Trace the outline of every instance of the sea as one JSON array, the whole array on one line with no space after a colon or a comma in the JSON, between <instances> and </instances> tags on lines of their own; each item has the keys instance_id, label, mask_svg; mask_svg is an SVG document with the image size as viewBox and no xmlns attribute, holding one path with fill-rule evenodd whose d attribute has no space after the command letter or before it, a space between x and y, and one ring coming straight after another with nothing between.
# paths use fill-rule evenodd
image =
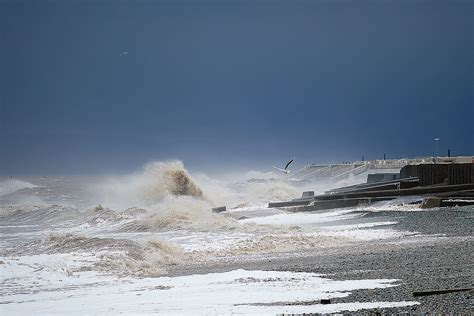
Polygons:
<instances>
[{"instance_id":1,"label":"sea","mask_svg":"<svg viewBox=\"0 0 474 316\"><path fill-rule=\"evenodd\" d=\"M381 202L369 207L348 208L312 213L292 213L283 209L267 208L268 202L281 201L299 197L304 190L314 190L318 193L340 184L299 184L277 173L252 171L215 176L188 172L181 161L150 162L134 172L121 174L60 176L6 177L0 179L0 315L93 314L233 315L238 314L267 315L308 312L307 302L349 296L351 291L398 286L398 279L336 280L327 275L289 271L247 270L239 268L239 263L306 255L312 251L378 240L413 238L416 232L395 230L396 220L363 216L368 212L392 210L419 211L418 205L402 201ZM401 302L358 302L311 306L311 312L325 313L366 308L408 306L418 302L405 301ZM221 264L231 267L225 271L215 272L212 267ZM214 213L212 208L226 206L226 212ZM198 266L200 273L192 273ZM186 271L178 274L172 271Z\"/></svg>"}]
</instances>

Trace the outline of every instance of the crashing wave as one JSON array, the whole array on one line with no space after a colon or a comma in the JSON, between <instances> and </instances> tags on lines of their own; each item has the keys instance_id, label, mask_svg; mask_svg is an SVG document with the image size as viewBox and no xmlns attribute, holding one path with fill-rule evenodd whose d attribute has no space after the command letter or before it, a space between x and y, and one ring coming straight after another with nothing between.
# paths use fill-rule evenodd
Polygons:
<instances>
[{"instance_id":1,"label":"crashing wave","mask_svg":"<svg viewBox=\"0 0 474 316\"><path fill-rule=\"evenodd\" d=\"M180 161L174 161L170 162L157 162L149 163L141 172L128 175L120 176L110 177L92 187L93 194L96 195L96 199L102 204L116 208L143 207L149 206L158 203L167 197L172 196L190 196L196 198L203 198L203 192L193 180Z\"/></svg>"},{"instance_id":2,"label":"crashing wave","mask_svg":"<svg viewBox=\"0 0 474 316\"><path fill-rule=\"evenodd\" d=\"M211 212L212 205L208 201L197 199L187 196L171 196L164 199L160 202L150 207L149 215L143 218L140 223L151 229L184 229L205 230L228 229L234 229L240 224L234 219Z\"/></svg>"},{"instance_id":3,"label":"crashing wave","mask_svg":"<svg viewBox=\"0 0 474 316\"><path fill-rule=\"evenodd\" d=\"M160 240L155 240L144 242L140 242L124 239L92 237L70 234L56 234L37 240L24 243L1 254L4 256L21 256L63 254L93 254L96 258L92 265L88 264L84 266L79 267L78 271L92 270L107 273L119 274L124 276L128 275L145 276L156 276L161 275L166 272L167 267L179 263L185 259L185 255L179 247Z\"/></svg>"}]
</instances>

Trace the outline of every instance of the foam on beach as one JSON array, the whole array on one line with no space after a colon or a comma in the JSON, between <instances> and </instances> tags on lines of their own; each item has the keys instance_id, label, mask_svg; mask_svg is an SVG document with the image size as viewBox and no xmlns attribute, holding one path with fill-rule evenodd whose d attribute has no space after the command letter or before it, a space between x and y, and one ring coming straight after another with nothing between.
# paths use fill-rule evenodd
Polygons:
<instances>
[{"instance_id":1,"label":"foam on beach","mask_svg":"<svg viewBox=\"0 0 474 316\"><path fill-rule=\"evenodd\" d=\"M44 256L23 258L21 261L7 260L1 262L0 269L3 275L15 275L17 280L8 279L5 286L0 290L2 311L7 314L22 314L34 312L40 314L99 314L120 312L125 313L161 313L169 315L192 314L255 314L266 315L282 313L336 312L343 310L356 310L364 308L393 307L414 305L418 302L359 302L324 305L319 304L320 299L335 299L348 296L353 290L383 288L396 286L397 280L389 279L335 281L318 274L275 271L256 271L236 270L227 272L175 277L147 278L115 278L108 276L99 275L91 271L77 271L78 261L83 262L90 260L87 256L75 257L70 255L56 256Z\"/></svg>"}]
</instances>

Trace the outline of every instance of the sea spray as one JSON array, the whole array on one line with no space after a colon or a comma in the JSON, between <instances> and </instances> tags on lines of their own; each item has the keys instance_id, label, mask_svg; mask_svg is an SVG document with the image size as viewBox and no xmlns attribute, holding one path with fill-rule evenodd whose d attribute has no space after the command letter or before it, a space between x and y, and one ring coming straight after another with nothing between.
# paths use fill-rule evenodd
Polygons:
<instances>
[{"instance_id":1,"label":"sea spray","mask_svg":"<svg viewBox=\"0 0 474 316\"><path fill-rule=\"evenodd\" d=\"M10 194L23 189L34 188L38 186L29 182L16 179L8 179L6 180L0 181L0 197L5 195Z\"/></svg>"},{"instance_id":2,"label":"sea spray","mask_svg":"<svg viewBox=\"0 0 474 316\"><path fill-rule=\"evenodd\" d=\"M261 178L256 176L256 172L250 172L254 177L242 178L242 175L222 175L219 179L211 178L204 174L197 174L195 177L196 182L203 190L205 197L215 206L225 205L230 209L237 207L255 205L263 205L271 201L281 201L299 197L302 189L294 187L288 180L271 177L267 174L260 174Z\"/></svg>"},{"instance_id":3,"label":"sea spray","mask_svg":"<svg viewBox=\"0 0 474 316\"><path fill-rule=\"evenodd\" d=\"M151 229L186 229L203 230L226 229L234 229L238 224L236 220L217 214L211 212L212 204L206 200L202 200L189 196L168 196L161 201L149 207L149 214L140 222Z\"/></svg>"},{"instance_id":4,"label":"sea spray","mask_svg":"<svg viewBox=\"0 0 474 316\"><path fill-rule=\"evenodd\" d=\"M158 203L166 197L171 195L182 196L192 196L196 198L203 198L202 190L195 183L180 161L172 161L170 162L153 162L148 164L139 172L127 175L115 176L110 176L94 185L91 190L91 195L101 204L114 208L144 207Z\"/></svg>"},{"instance_id":5,"label":"sea spray","mask_svg":"<svg viewBox=\"0 0 474 316\"><path fill-rule=\"evenodd\" d=\"M210 210L217 205L228 205L230 209L244 203L261 204L271 200L278 200L292 198L298 196L297 190L283 180L276 179L263 174L261 179L253 178L249 181L230 182L210 178L201 173L194 180L180 161L171 161L169 162L153 162L148 164L139 172L128 175L108 178L95 186L96 198L108 207L119 208L140 207L147 210L148 214L138 221L140 226L152 229L197 229L201 230L224 229L234 229L238 224L235 220L214 214ZM258 176L254 171L253 176Z\"/></svg>"}]
</instances>

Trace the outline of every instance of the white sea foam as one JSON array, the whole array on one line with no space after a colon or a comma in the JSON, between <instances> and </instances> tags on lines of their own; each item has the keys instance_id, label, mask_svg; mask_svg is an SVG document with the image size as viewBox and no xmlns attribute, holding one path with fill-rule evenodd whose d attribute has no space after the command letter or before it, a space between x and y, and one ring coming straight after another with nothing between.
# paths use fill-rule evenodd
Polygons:
<instances>
[{"instance_id":1,"label":"white sea foam","mask_svg":"<svg viewBox=\"0 0 474 316\"><path fill-rule=\"evenodd\" d=\"M270 225L297 225L308 228L313 226L314 235L319 236L346 238L358 240L370 240L396 238L407 235L411 235L414 233L394 230L389 228L379 229L367 229L382 226L388 226L398 224L394 221L374 222L370 222L350 224L343 224L344 221L356 219L362 216L364 213L355 213L350 209L341 209L320 213L288 213L266 216L252 218L241 220L242 223L255 223L261 225L265 224ZM326 225L329 223L333 225Z\"/></svg>"},{"instance_id":2,"label":"white sea foam","mask_svg":"<svg viewBox=\"0 0 474 316\"><path fill-rule=\"evenodd\" d=\"M315 224L341 220L354 218L362 215L360 214L349 214L354 211L351 209L339 209L337 210L331 210L326 212L310 213L286 213L248 219L241 220L241 222L251 222L262 225L262 224L283 225L313 225Z\"/></svg>"},{"instance_id":3,"label":"white sea foam","mask_svg":"<svg viewBox=\"0 0 474 316\"><path fill-rule=\"evenodd\" d=\"M0 304L2 313L12 315L29 313L42 314L72 314L153 313L172 315L189 314L259 314L333 312L366 308L408 306L418 302L360 302L325 305L317 304L320 299L325 298L333 299L348 296L352 290L383 288L396 286L397 280L388 279L335 281L316 274L273 271L255 271L237 270L221 273L175 277L147 278L114 278L91 271L74 271L78 258L42 256L27 258L21 262L7 259L0 264L1 275L8 277L1 282L8 285L1 290ZM79 260L84 262L90 260L86 256ZM13 280L7 276L17 276Z\"/></svg>"},{"instance_id":4,"label":"white sea foam","mask_svg":"<svg viewBox=\"0 0 474 316\"><path fill-rule=\"evenodd\" d=\"M408 197L400 197L396 199L392 200L384 201L377 202L369 205L365 205L357 207L356 210L361 211L379 212L382 211L399 211L403 212L410 211L423 211L425 210L420 208L422 197L416 196L410 196Z\"/></svg>"},{"instance_id":5,"label":"white sea foam","mask_svg":"<svg viewBox=\"0 0 474 316\"><path fill-rule=\"evenodd\" d=\"M384 239L399 238L403 236L410 236L414 233L407 232L403 232L391 229L357 229L335 230L331 230L322 228L320 235L323 236L328 236L338 238L346 238L356 240L363 240L367 241L372 240L379 240Z\"/></svg>"}]
</instances>

